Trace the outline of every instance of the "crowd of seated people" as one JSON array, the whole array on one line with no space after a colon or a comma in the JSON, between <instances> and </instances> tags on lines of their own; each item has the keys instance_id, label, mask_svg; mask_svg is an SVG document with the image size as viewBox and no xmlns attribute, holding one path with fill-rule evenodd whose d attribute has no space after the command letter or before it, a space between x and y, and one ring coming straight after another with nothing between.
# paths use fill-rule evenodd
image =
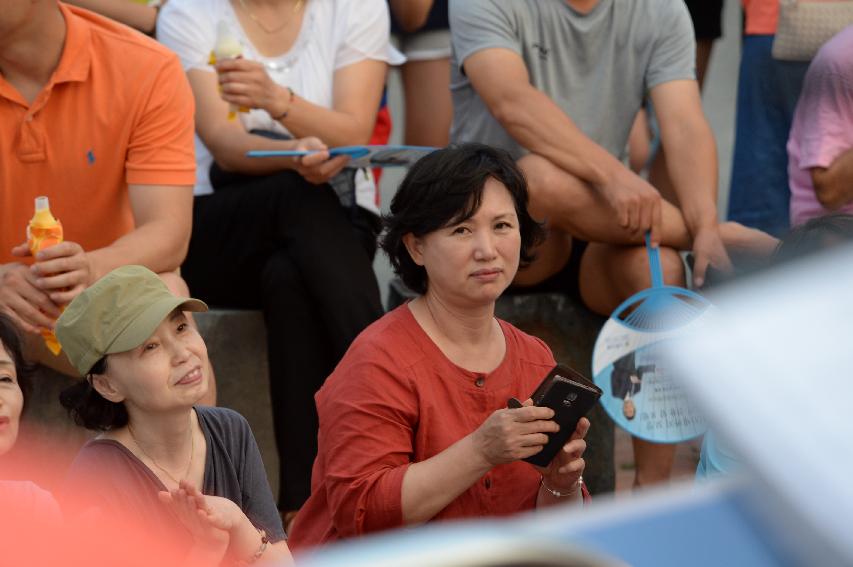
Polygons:
<instances>
[{"instance_id":1,"label":"crowd of seated people","mask_svg":"<svg viewBox=\"0 0 853 567\"><path fill-rule=\"evenodd\" d=\"M525 293L557 290L603 316L649 283L644 236L660 247L665 282L702 288L710 273L732 271L732 257L771 255L779 241L762 230L723 220L717 210L717 154L696 81L696 40L686 4L669 0L465 0L404 2L376 0L172 0L154 5L127 0L11 0L0 19L0 455L14 445L30 363L47 365L78 380L61 398L75 421L97 434L78 453L59 495L77 495L62 511L68 517L133 513L158 533L182 534L176 553L201 563L289 561L291 546L301 549L374 531L450 518L501 515L584 499L585 418L552 464L542 469L521 461L539 451L557 426L550 410L533 406L528 396L555 362L548 345L495 317L495 301L510 287ZM849 67L853 25L826 44L808 70L788 141L792 221L797 224L853 203L853 70ZM253 435L243 417L216 406L214 373L191 313L207 306L262 310L267 330L270 388L280 471L276 503ZM407 143L443 146L409 169L385 218L380 218L374 175L328 153L331 147L367 144L373 134L390 66L403 65ZM652 100L666 157L666 191L627 166L630 130L645 100ZM379 244L416 298L384 316L372 263ZM62 224L65 240L34 254L24 241L35 198L44 195ZM673 447L634 439L637 487L664 482L672 469ZM58 519L54 498L31 485L0 483L0 494L24 494ZM222 40L239 43L240 57L210 59ZM260 159L245 156L248 150L299 150L302 155ZM63 352L49 353L42 336L54 330ZM685 251L695 259L690 282L680 256ZM527 400L519 409L506 407L510 397Z\"/></svg>"}]
</instances>

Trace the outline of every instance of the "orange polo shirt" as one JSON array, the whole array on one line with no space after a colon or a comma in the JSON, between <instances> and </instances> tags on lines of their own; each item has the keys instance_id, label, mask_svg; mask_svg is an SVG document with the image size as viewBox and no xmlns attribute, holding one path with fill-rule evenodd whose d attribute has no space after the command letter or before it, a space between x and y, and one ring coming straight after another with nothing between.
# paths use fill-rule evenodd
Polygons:
<instances>
[{"instance_id":1,"label":"orange polo shirt","mask_svg":"<svg viewBox=\"0 0 853 567\"><path fill-rule=\"evenodd\" d=\"M0 74L0 264L15 261L10 248L25 241L25 228L34 211L34 197L48 195L53 214L63 223L66 239L79 243L86 251L105 247L134 228L127 185L195 185L193 96L177 57L162 45L124 26L90 12L59 3L68 31L60 60L52 76L31 104Z\"/></svg>"}]
</instances>

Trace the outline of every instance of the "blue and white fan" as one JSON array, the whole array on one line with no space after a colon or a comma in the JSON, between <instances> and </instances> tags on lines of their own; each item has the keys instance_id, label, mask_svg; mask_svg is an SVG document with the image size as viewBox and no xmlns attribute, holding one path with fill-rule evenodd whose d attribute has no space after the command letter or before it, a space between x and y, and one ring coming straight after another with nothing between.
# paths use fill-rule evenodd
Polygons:
<instances>
[{"instance_id":1,"label":"blue and white fan","mask_svg":"<svg viewBox=\"0 0 853 567\"><path fill-rule=\"evenodd\" d=\"M659 249L651 246L647 234L646 246L649 257L652 286L631 296L616 309L601 330L594 348L592 366L594 381L603 391L600 401L614 422L636 437L659 443L678 443L703 434L706 423L681 386L676 376L672 376L662 351L667 343L680 337L699 326L714 309L707 299L687 289L663 284Z\"/></svg>"}]
</instances>

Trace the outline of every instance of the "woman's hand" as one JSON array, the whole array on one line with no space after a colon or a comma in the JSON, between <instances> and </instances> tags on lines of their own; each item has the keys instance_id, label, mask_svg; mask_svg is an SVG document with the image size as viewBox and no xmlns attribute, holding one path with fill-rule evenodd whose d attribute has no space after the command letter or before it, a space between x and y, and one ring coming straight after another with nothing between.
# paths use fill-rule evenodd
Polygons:
<instances>
[{"instance_id":1,"label":"woman's hand","mask_svg":"<svg viewBox=\"0 0 853 567\"><path fill-rule=\"evenodd\" d=\"M531 456L539 452L548 441L547 433L556 433L560 426L550 419L555 415L551 408L534 406L532 400L528 399L521 408L501 409L494 412L486 420L472 435L473 444L484 460L492 466L508 463Z\"/></svg>"},{"instance_id":2,"label":"woman's hand","mask_svg":"<svg viewBox=\"0 0 853 567\"><path fill-rule=\"evenodd\" d=\"M312 150L316 152L296 159L295 169L300 175L312 184L319 185L327 182L342 170L350 160L349 156L337 156L331 159L326 145L316 137L308 137L299 140L294 149L299 150Z\"/></svg>"},{"instance_id":3,"label":"woman's hand","mask_svg":"<svg viewBox=\"0 0 853 567\"><path fill-rule=\"evenodd\" d=\"M244 560L251 557L258 549L261 542L259 532L237 504L227 498L205 495L198 491L192 483L181 481L178 489L171 492L160 492L159 496L161 501L171 506L179 518L192 534L196 543L207 549L209 556L214 551L223 555L227 552L231 557ZM282 559L290 558L289 551L285 543L273 545L279 548L273 555Z\"/></svg>"},{"instance_id":4,"label":"woman's hand","mask_svg":"<svg viewBox=\"0 0 853 567\"><path fill-rule=\"evenodd\" d=\"M215 66L218 76L222 99L236 106L264 110L272 116L279 116L286 111L290 103L290 92L284 87L274 82L269 76L263 64L257 61L239 58L220 60Z\"/></svg>"},{"instance_id":5,"label":"woman's hand","mask_svg":"<svg viewBox=\"0 0 853 567\"><path fill-rule=\"evenodd\" d=\"M543 477L543 482L551 489L567 495L574 495L579 488L579 481L586 466L582 456L586 448L585 436L590 428L590 421L585 417L580 419L576 428L570 439L547 467L542 468L537 467Z\"/></svg>"},{"instance_id":6,"label":"woman's hand","mask_svg":"<svg viewBox=\"0 0 853 567\"><path fill-rule=\"evenodd\" d=\"M238 522L242 513L235 503L225 498L203 495L190 483L182 481L178 489L158 494L160 501L169 507L191 534L195 542L209 549L221 550L224 555L230 541L230 532Z\"/></svg>"}]
</instances>

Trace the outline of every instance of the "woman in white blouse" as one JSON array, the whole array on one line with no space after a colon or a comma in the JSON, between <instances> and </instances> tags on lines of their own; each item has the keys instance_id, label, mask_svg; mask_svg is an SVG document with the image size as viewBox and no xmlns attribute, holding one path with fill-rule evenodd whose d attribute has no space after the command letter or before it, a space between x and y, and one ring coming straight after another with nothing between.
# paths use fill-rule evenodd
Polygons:
<instances>
[{"instance_id":1,"label":"woman in white blouse","mask_svg":"<svg viewBox=\"0 0 853 567\"><path fill-rule=\"evenodd\" d=\"M158 39L179 55L195 95L197 180L192 240L182 273L197 296L216 306L263 309L267 325L271 386L277 442L281 461L279 506L288 521L310 493L310 470L316 451L317 418L312 396L359 332L382 313L377 284L371 266L378 223L374 185L368 172L345 169L348 157L329 158L327 147L367 144L373 129L388 66L401 61L389 43L389 17L385 0L170 0L161 11L157 32ZM208 63L220 27L225 27L243 46L242 58ZM314 149L323 151L301 158L247 158L247 150ZM250 109L230 120L229 105Z\"/></svg>"}]
</instances>

